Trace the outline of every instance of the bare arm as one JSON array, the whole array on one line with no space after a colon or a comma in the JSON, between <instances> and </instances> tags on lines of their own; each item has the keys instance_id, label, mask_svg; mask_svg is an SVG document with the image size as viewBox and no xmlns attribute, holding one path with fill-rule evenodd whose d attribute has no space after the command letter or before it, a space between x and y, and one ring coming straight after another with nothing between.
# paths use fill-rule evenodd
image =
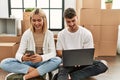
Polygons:
<instances>
[{"instance_id":1,"label":"bare arm","mask_svg":"<svg viewBox=\"0 0 120 80\"><path fill-rule=\"evenodd\" d=\"M57 56L62 57L62 50L57 50Z\"/></svg>"}]
</instances>

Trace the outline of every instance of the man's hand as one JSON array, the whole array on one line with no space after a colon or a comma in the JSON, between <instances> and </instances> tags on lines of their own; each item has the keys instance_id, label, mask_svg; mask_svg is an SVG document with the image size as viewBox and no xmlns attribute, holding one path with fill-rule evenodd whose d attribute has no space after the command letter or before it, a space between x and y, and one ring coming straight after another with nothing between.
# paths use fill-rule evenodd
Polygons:
<instances>
[{"instance_id":1,"label":"man's hand","mask_svg":"<svg viewBox=\"0 0 120 80\"><path fill-rule=\"evenodd\" d=\"M80 67L80 65L75 65L75 67Z\"/></svg>"},{"instance_id":2,"label":"man's hand","mask_svg":"<svg viewBox=\"0 0 120 80\"><path fill-rule=\"evenodd\" d=\"M62 50L57 50L57 56L62 57Z\"/></svg>"}]
</instances>

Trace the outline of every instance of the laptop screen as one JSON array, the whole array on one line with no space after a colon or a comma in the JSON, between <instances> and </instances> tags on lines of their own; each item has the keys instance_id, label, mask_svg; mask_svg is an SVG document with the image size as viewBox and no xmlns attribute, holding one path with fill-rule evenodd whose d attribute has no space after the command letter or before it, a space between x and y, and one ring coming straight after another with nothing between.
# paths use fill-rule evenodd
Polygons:
<instances>
[{"instance_id":1,"label":"laptop screen","mask_svg":"<svg viewBox=\"0 0 120 80\"><path fill-rule=\"evenodd\" d=\"M62 55L63 53L63 66L70 67L68 66L82 65L91 65L93 62L94 52L94 48L89 48L85 49L81 49L67 50L63 50Z\"/></svg>"}]
</instances>

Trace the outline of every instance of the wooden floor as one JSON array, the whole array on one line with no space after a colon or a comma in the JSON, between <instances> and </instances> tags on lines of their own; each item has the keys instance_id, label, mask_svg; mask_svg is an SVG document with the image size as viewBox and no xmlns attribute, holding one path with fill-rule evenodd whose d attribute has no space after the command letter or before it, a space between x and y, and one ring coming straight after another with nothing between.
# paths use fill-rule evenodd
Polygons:
<instances>
[{"instance_id":1,"label":"wooden floor","mask_svg":"<svg viewBox=\"0 0 120 80\"><path fill-rule=\"evenodd\" d=\"M107 61L108 63L109 68L107 72L104 73L94 77L95 78L91 80L120 80L120 55L119 55L115 57L99 57L99 59L103 59Z\"/></svg>"},{"instance_id":2,"label":"wooden floor","mask_svg":"<svg viewBox=\"0 0 120 80\"><path fill-rule=\"evenodd\" d=\"M115 56L117 57L99 57L96 59L103 59L107 61L108 63L109 68L107 72L104 73L97 76L96 76L93 77L85 80L120 80L120 55ZM4 80L4 78L8 73L0 69L0 80Z\"/></svg>"}]
</instances>

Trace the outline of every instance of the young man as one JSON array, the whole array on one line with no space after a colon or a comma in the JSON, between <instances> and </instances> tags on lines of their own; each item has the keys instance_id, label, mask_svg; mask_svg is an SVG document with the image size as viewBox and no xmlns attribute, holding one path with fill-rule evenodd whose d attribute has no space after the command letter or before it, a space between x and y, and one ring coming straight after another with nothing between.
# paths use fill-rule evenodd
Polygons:
<instances>
[{"instance_id":1,"label":"young man","mask_svg":"<svg viewBox=\"0 0 120 80\"><path fill-rule=\"evenodd\" d=\"M65 10L64 15L65 20L67 25L67 27L60 32L59 31L58 37L57 46L56 44L57 53L59 57L62 57L62 50L75 49L92 48L94 48L93 38L91 32L85 28L81 26L80 27L77 23L78 18L74 9L73 8L69 8ZM76 67L65 67L61 66L59 69L58 77L57 80L68 80L68 74L70 74L70 76L72 79L73 80L80 80L88 77L97 75L101 73L104 73L108 68L106 62L107 61L101 60L100 61L94 60L93 64L88 66L87 65L85 66L81 65Z\"/></svg>"}]
</instances>

